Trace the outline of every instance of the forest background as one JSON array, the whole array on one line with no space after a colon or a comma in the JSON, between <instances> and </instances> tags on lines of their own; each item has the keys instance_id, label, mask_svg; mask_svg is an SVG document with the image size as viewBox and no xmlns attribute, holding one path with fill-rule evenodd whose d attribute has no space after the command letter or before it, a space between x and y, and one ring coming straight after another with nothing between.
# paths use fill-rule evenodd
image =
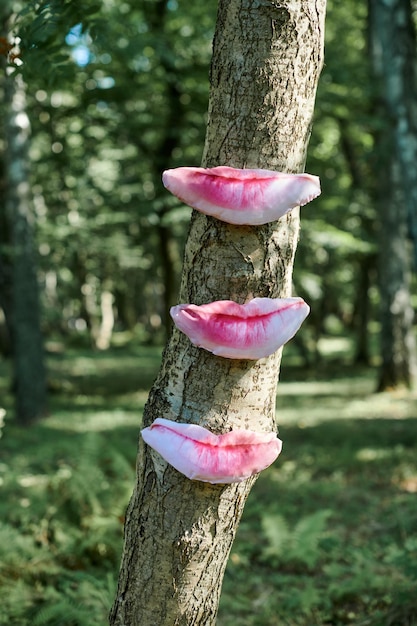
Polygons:
<instances>
[{"instance_id":1,"label":"forest background","mask_svg":"<svg viewBox=\"0 0 417 626\"><path fill-rule=\"evenodd\" d=\"M78 3L73 1L6 3L2 9L2 104L0 240L0 413L5 422L0 463L2 496L0 591L6 613L0 624L102 624L112 600L120 553L123 513L130 493L141 410L170 327L169 307L175 303L190 210L164 191L160 173L171 166L199 165L204 141L212 41L217 3L107 1ZM278 419L293 447L282 467L271 471L254 489L225 581L224 607L219 624L390 624L417 618L416 593L416 394L410 389L416 372L413 317L401 315L410 306L417 307L416 281L408 225L413 221L397 208L406 204L398 163L392 164L393 151L380 140L391 132L393 113L387 114L373 46L372 2L328 2L325 64L320 82L306 171L321 176L322 196L302 210L302 229L295 262L294 291L311 305L311 315L284 355ZM391 299L392 280L381 280L387 260L395 268L403 298L399 325ZM20 175L20 198L6 182ZM12 255L21 232L21 265ZM387 205L397 207L394 219L384 219ZM5 70L8 62L20 72L16 76ZM349 556L343 547L354 538ZM17 324L26 329L18 341ZM397 254L387 245L394 240Z\"/></svg>"}]
</instances>

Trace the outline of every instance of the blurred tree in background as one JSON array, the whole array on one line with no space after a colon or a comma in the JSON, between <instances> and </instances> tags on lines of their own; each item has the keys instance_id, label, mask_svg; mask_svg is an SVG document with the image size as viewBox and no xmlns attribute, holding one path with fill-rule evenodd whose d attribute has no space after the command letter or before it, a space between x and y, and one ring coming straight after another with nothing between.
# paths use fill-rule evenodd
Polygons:
<instances>
[{"instance_id":1,"label":"blurred tree in background","mask_svg":"<svg viewBox=\"0 0 417 626\"><path fill-rule=\"evenodd\" d=\"M10 334L14 360L14 382L16 401L16 415L19 422L26 424L43 415L46 409L46 385L43 348L40 323L39 294L35 258L33 227L34 221L29 162L30 124L27 112L26 86L20 74L10 67L6 71L4 57L12 55L12 44L8 45L9 22L14 16L6 10L2 16L1 40L3 47L3 90L5 111L2 117L5 142L3 170L4 174L4 184L1 189L1 222L5 227L0 239L2 246L0 261L0 286L4 286L3 294L0 298L0 303L3 307L4 319ZM21 61L17 55L14 62Z\"/></svg>"},{"instance_id":2,"label":"blurred tree in background","mask_svg":"<svg viewBox=\"0 0 417 626\"><path fill-rule=\"evenodd\" d=\"M132 330L140 341L162 343L169 327L168 308L175 301L181 258L191 212L165 192L160 181L163 168L200 164L205 128L208 93L208 71L217 2L190 4L179 0L105 1L86 0L82 5L74 0L30 1L20 4L11 0L3 6L16 15L4 45L14 44L22 65L9 58L27 83L26 108L32 129L30 148L36 263L42 302L42 329L45 336L67 342L87 339L93 347L107 348L115 330ZM329 1L326 31L326 61L319 88L314 126L306 170L321 176L323 195L302 211L302 228L294 277L295 291L306 298L313 308L305 334L296 342L307 364L321 357L321 343L328 334L344 334L355 337L355 361L374 364L381 351L379 344L378 230L383 218L378 203L381 175L378 157L385 112L377 107L368 52L368 13L366 3ZM11 228L2 209L0 213L0 349L4 354L11 346L4 318L11 320L7 252ZM2 191L7 158L6 145L0 145ZM0 113L4 125L7 106L3 97ZM410 289L416 288L413 275Z\"/></svg>"},{"instance_id":3,"label":"blurred tree in background","mask_svg":"<svg viewBox=\"0 0 417 626\"><path fill-rule=\"evenodd\" d=\"M378 156L376 160L381 176L377 201L380 216L379 241L380 254L379 267L381 335L381 366L379 386L381 390L401 385L412 386L417 376L416 346L413 326L414 314L410 296L411 272L411 239L414 244L414 267L417 268L417 137L417 55L415 29L410 0L400 0L387 4L378 0L369 0L369 30L373 68L376 84L375 107L381 121L376 143Z\"/></svg>"},{"instance_id":4,"label":"blurred tree in background","mask_svg":"<svg viewBox=\"0 0 417 626\"><path fill-rule=\"evenodd\" d=\"M307 170L320 174L322 189L320 200L302 210L302 228L294 274L295 288L311 304L310 325L312 336L310 359L320 358L320 339L328 333L342 332L354 335L356 347L355 362L369 363L371 358L370 322L375 319L375 294L372 290L376 279L375 211L372 199L373 181L371 158L373 146L373 122L371 108L371 89L366 51L366 6L362 3L332 1L328 3L326 22L326 43L325 64L319 84L315 113L315 120L307 160Z\"/></svg>"},{"instance_id":5,"label":"blurred tree in background","mask_svg":"<svg viewBox=\"0 0 417 626\"><path fill-rule=\"evenodd\" d=\"M35 196L39 214L42 263L46 301L52 316L48 321L56 328L82 330L85 325L100 348L107 346L100 327L104 310L112 300L119 324L130 329L140 322L152 333L167 321L166 312L174 300L185 227L190 213L162 193L161 172L167 165L199 160L204 134L204 119L208 89L207 76L214 16L205 8L180 12L175 2L115 3L91 3L80 10L79 4L72 2L48 3L37 9L39 24L24 15L18 31L32 61L25 71L32 76L32 112L34 128L32 157L36 165ZM50 64L50 72L45 75L42 68ZM66 48L67 58L61 59Z\"/></svg>"}]
</instances>

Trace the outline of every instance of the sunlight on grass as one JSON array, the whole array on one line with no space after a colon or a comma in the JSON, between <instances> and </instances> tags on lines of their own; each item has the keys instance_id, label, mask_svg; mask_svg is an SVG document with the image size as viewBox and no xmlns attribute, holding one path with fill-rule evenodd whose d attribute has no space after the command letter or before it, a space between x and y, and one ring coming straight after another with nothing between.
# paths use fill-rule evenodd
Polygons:
<instances>
[{"instance_id":1,"label":"sunlight on grass","mask_svg":"<svg viewBox=\"0 0 417 626\"><path fill-rule=\"evenodd\" d=\"M49 417L43 426L48 429L65 430L69 432L97 432L110 431L122 427L130 427L139 429L141 424L144 404L143 398L142 401L138 402L136 412L130 412L124 411L116 408L106 411L94 411L84 414L70 413L66 422L62 423L62 413Z\"/></svg>"},{"instance_id":2,"label":"sunlight on grass","mask_svg":"<svg viewBox=\"0 0 417 626\"><path fill-rule=\"evenodd\" d=\"M278 460L260 475L248 499L226 571L217 626L377 626L413 624L417 593L417 408L417 392L375 393L375 371L351 368L339 361L323 370L303 370L295 358L285 367L284 378L278 385L277 419L284 448ZM122 547L124 514L134 485L136 451L144 405L160 363L160 349L131 347L97 354L74 350L49 356L50 415L29 428L18 428L12 417L10 396L5 379L0 381L6 391L1 401L5 409L0 470L0 626L96 626L105 624L115 588ZM337 352L344 346L332 340L327 348Z\"/></svg>"},{"instance_id":3,"label":"sunlight on grass","mask_svg":"<svg viewBox=\"0 0 417 626\"><path fill-rule=\"evenodd\" d=\"M354 418L369 419L405 419L417 416L417 391L412 392L403 390L396 392L375 393L374 376L360 379L352 377L330 381L280 382L278 386L277 401L277 424L288 424L297 423L300 428L314 425L324 421L334 419L335 415L340 419L350 419Z\"/></svg>"},{"instance_id":4,"label":"sunlight on grass","mask_svg":"<svg viewBox=\"0 0 417 626\"><path fill-rule=\"evenodd\" d=\"M358 450L356 454L356 458L360 461L372 461L391 457L391 451L386 449L368 448L363 448Z\"/></svg>"},{"instance_id":5,"label":"sunlight on grass","mask_svg":"<svg viewBox=\"0 0 417 626\"><path fill-rule=\"evenodd\" d=\"M373 393L375 386L374 380L369 377L364 379L350 378L322 381L312 381L280 382L278 388L278 397L282 395L287 396L307 396L311 397L320 396L345 396L350 397L353 395L357 396L364 395L368 395Z\"/></svg>"},{"instance_id":6,"label":"sunlight on grass","mask_svg":"<svg viewBox=\"0 0 417 626\"><path fill-rule=\"evenodd\" d=\"M344 336L334 337L326 337L324 336L319 338L318 345L318 349L319 353L328 358L329 357L339 355L346 355L350 354L352 348L352 344L349 338Z\"/></svg>"}]
</instances>

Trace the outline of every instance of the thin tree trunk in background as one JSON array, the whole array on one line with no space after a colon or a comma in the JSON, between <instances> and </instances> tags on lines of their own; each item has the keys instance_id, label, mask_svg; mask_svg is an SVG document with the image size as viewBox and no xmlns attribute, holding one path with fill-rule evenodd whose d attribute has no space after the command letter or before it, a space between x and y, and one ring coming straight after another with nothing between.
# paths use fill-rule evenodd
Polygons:
<instances>
[{"instance_id":1,"label":"thin tree trunk in background","mask_svg":"<svg viewBox=\"0 0 417 626\"><path fill-rule=\"evenodd\" d=\"M358 271L357 291L355 305L355 322L356 341L354 361L355 364L370 365L369 338L369 331L368 327L370 318L370 301L369 294L371 281L370 280L371 269L373 262L371 255L363 256L362 262L359 264Z\"/></svg>"},{"instance_id":2,"label":"thin tree trunk in background","mask_svg":"<svg viewBox=\"0 0 417 626\"><path fill-rule=\"evenodd\" d=\"M165 330L165 338L168 339L172 326L170 314L170 309L175 303L179 280L180 252L177 247L177 243L172 232L172 227L163 221L169 210L164 202L157 215L159 219L157 227L164 290L163 299L163 323ZM155 178L160 177L163 170L167 168L167 159L171 159L172 153L179 143L178 135L184 122L184 108L181 102L181 93L178 88L180 81L179 70L175 67L173 51L172 56L164 55L161 61L164 67L166 74L171 79L167 87L167 93L169 114L165 124L165 134L154 160L154 170ZM165 27L160 14L158 22L160 29ZM166 10L163 14L164 18Z\"/></svg>"},{"instance_id":3,"label":"thin tree trunk in background","mask_svg":"<svg viewBox=\"0 0 417 626\"><path fill-rule=\"evenodd\" d=\"M411 280L410 259L410 243L407 236L407 219L403 193L400 184L399 163L393 159L390 165L391 169L384 178L383 188L386 192L380 203L380 217L381 221L379 235L380 254L379 258L380 312L381 329L380 340L381 364L379 373L378 392L403 386L411 387L416 379L416 347L413 327L414 315L410 293Z\"/></svg>"},{"instance_id":4,"label":"thin tree trunk in background","mask_svg":"<svg viewBox=\"0 0 417 626\"><path fill-rule=\"evenodd\" d=\"M172 327L172 321L170 315L170 310L174 303L173 299L175 298L179 274L176 270L176 256L173 249L176 244L170 227L162 223L164 213L160 211L159 216L160 221L157 225L156 229L158 234L159 242L160 261L163 275L163 283L164 287L162 312L163 316L162 320L165 331L165 337L168 338Z\"/></svg>"},{"instance_id":5,"label":"thin tree trunk in background","mask_svg":"<svg viewBox=\"0 0 417 626\"><path fill-rule=\"evenodd\" d=\"M3 152L0 156L0 336L0 353L10 355L12 350L11 339L12 332L11 323L12 316L11 312L12 304L12 264L10 251L11 245L11 238L9 225L6 213L6 164L7 156L3 148ZM0 42L3 46L2 54L0 56L0 70L1 74L0 85L0 101L5 102L5 75L7 48L7 37L9 17L10 12L7 6L0 6L0 17L1 23ZM0 127L5 131L6 124L4 107L0 107Z\"/></svg>"},{"instance_id":6,"label":"thin tree trunk in background","mask_svg":"<svg viewBox=\"0 0 417 626\"><path fill-rule=\"evenodd\" d=\"M417 90L416 70L417 58L415 35L410 0L369 0L369 30L371 57L377 92L377 109L383 124L377 138L376 152L378 156L375 176L378 181L378 208L380 240L379 274L381 309L381 365L378 386L379 390L404 386L411 387L416 382L417 370L416 346L413 327L414 315L410 294L411 276L411 247L408 238L411 226L417 267Z\"/></svg>"},{"instance_id":7,"label":"thin tree trunk in background","mask_svg":"<svg viewBox=\"0 0 417 626\"><path fill-rule=\"evenodd\" d=\"M11 320L14 366L14 387L16 402L16 418L23 424L27 424L44 414L46 407L46 385L43 346L40 324L39 289L37 281L35 255L33 240L33 212L28 165L28 146L30 131L30 125L26 110L25 88L21 76L5 76L5 100L7 109L5 134L7 142L5 165L6 188L5 193L6 214L10 228L12 277L11 298Z\"/></svg>"},{"instance_id":8,"label":"thin tree trunk in background","mask_svg":"<svg viewBox=\"0 0 417 626\"><path fill-rule=\"evenodd\" d=\"M11 312L12 302L12 267L10 251L10 237L8 221L6 217L5 205L6 199L6 186L4 172L4 167L5 155L1 155L0 170L0 354L10 356L12 352L11 338L12 334L11 323L12 316ZM4 95L0 85L0 98ZM4 127L4 123L2 119L0 127Z\"/></svg>"},{"instance_id":9,"label":"thin tree trunk in background","mask_svg":"<svg viewBox=\"0 0 417 626\"><path fill-rule=\"evenodd\" d=\"M316 89L323 59L325 0L273 3L248 0L220 0L212 61L208 127L203 162L204 166L226 165L299 172L303 170L312 121ZM211 625L215 623L224 571L245 502L255 478L233 485L214 485L186 479L143 444L140 438L137 462L137 483L127 512L124 549L117 594L110 616L112 626ZM255 362L222 359L193 346L185 336L175 329L165 351L161 368L145 408L144 425L148 426L158 417L199 424L218 434L239 428L270 432L276 430L275 401L281 352ZM180 301L200 304L222 299L231 299L242 303L255 296L277 297L290 295L292 269L299 228L298 212L294 211L278 222L260 227L231 226L194 212L185 252Z\"/></svg>"},{"instance_id":10,"label":"thin tree trunk in background","mask_svg":"<svg viewBox=\"0 0 417 626\"><path fill-rule=\"evenodd\" d=\"M370 299L371 273L374 267L375 261L375 253L359 254L356 260L357 274L357 285L354 306L354 317L353 321L356 337L356 341L354 362L358 364L369 365L370 361L369 338L369 331L368 327L371 307ZM352 181L352 189L354 194L359 190L366 189L369 177L366 172L362 172L357 155L357 151L351 138L348 120L342 117L337 117L340 134L340 144ZM373 223L367 215L361 214L362 227L371 241L372 240Z\"/></svg>"}]
</instances>

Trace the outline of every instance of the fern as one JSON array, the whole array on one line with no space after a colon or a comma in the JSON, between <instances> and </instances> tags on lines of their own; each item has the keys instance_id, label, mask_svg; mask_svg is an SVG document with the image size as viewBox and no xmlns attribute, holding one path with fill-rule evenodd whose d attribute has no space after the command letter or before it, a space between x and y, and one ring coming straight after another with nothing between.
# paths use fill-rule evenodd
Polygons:
<instances>
[{"instance_id":1,"label":"fern","mask_svg":"<svg viewBox=\"0 0 417 626\"><path fill-rule=\"evenodd\" d=\"M290 558L305 564L308 568L313 568L316 564L320 557L320 552L319 543L324 533L327 520L331 513L329 510L322 510L302 518L297 524L293 532L291 539L291 545Z\"/></svg>"},{"instance_id":2,"label":"fern","mask_svg":"<svg viewBox=\"0 0 417 626\"><path fill-rule=\"evenodd\" d=\"M290 529L285 519L280 515L267 515L262 518L262 529L268 541L268 545L264 549L262 554L264 558L282 563L302 564L310 568L314 568L320 557L320 540L324 533L327 520L331 512L327 510L322 510L304 517L297 523L293 530Z\"/></svg>"},{"instance_id":3,"label":"fern","mask_svg":"<svg viewBox=\"0 0 417 626\"><path fill-rule=\"evenodd\" d=\"M0 523L0 559L1 567L5 567L6 563L11 564L18 562L23 558L30 558L33 554L34 549L32 537L25 536L18 530L6 524ZM13 546L13 551L10 550L10 546Z\"/></svg>"},{"instance_id":4,"label":"fern","mask_svg":"<svg viewBox=\"0 0 417 626\"><path fill-rule=\"evenodd\" d=\"M81 626L81 624L87 624L85 610L80 607L77 607L64 597L61 597L58 603L45 606L37 612L32 622L33 626Z\"/></svg>"},{"instance_id":5,"label":"fern","mask_svg":"<svg viewBox=\"0 0 417 626\"><path fill-rule=\"evenodd\" d=\"M14 580L8 577L0 576L0 626L31 626L31 621L27 619L27 612L31 602L33 592L22 579Z\"/></svg>"},{"instance_id":6,"label":"fern","mask_svg":"<svg viewBox=\"0 0 417 626\"><path fill-rule=\"evenodd\" d=\"M262 529L268 541L269 545L264 548L263 553L264 557L280 557L285 553L285 549L290 539L290 531L284 518L280 515L267 515L262 518Z\"/></svg>"},{"instance_id":7,"label":"fern","mask_svg":"<svg viewBox=\"0 0 417 626\"><path fill-rule=\"evenodd\" d=\"M103 576L103 580L97 579L93 576L82 572L75 572L70 576L62 578L56 588L49 587L45 590L42 606L35 610L30 626L102 626L105 622L115 589L115 581L112 575Z\"/></svg>"}]
</instances>

